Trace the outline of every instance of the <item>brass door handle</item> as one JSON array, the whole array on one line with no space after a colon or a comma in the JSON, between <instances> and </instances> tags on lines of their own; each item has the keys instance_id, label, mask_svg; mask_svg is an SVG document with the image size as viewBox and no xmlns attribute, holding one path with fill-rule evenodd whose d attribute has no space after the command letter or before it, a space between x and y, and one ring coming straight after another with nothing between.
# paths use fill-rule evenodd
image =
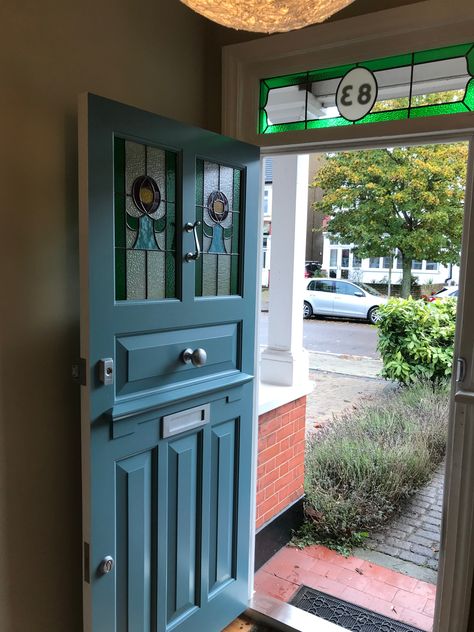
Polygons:
<instances>
[{"instance_id":1,"label":"brass door handle","mask_svg":"<svg viewBox=\"0 0 474 632\"><path fill-rule=\"evenodd\" d=\"M187 233L193 232L195 243L195 247L196 249L194 253L188 252L185 256L186 263L200 258L201 252L201 247L199 242L199 238L197 232L197 228L201 223L200 219L193 223L190 222L186 223L184 228Z\"/></svg>"}]
</instances>

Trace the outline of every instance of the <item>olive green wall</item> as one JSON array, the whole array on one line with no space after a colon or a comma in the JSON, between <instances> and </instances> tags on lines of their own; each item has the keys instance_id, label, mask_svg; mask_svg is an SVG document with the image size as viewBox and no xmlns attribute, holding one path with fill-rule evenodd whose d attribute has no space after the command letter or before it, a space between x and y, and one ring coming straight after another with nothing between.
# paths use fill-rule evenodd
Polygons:
<instances>
[{"instance_id":1,"label":"olive green wall","mask_svg":"<svg viewBox=\"0 0 474 632\"><path fill-rule=\"evenodd\" d=\"M0 4L0 191L1 233L0 424L0 631L5 632L75 632L81 629L81 514L79 389L70 382L71 363L79 349L79 324L76 125L77 94L86 90L199 125L210 123L206 108L206 61L209 24L174 0L3 0Z\"/></svg>"}]
</instances>

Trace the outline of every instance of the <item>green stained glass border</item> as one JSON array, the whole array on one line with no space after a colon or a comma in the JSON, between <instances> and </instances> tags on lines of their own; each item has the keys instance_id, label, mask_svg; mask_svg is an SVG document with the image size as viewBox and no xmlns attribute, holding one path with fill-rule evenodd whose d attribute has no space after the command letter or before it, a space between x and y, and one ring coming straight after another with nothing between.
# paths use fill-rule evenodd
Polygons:
<instances>
[{"instance_id":1,"label":"green stained glass border","mask_svg":"<svg viewBox=\"0 0 474 632\"><path fill-rule=\"evenodd\" d=\"M258 134L273 134L285 132L379 122L470 112L474 112L474 43L468 43L378 59L343 65L325 69L306 71L277 77L261 79L260 84L260 96L258 126ZM417 106L412 103L412 86L410 86L409 104L407 108L370 112L360 120L354 122L346 120L341 116L317 119L308 119L306 111L305 120L287 122L269 125L266 109L270 90L278 88L309 84L314 82L340 78L342 79L346 73L359 65L374 72L406 67L414 67L419 64L443 61L465 56L468 73L473 77L468 83L462 100L428 105Z\"/></svg>"}]
</instances>

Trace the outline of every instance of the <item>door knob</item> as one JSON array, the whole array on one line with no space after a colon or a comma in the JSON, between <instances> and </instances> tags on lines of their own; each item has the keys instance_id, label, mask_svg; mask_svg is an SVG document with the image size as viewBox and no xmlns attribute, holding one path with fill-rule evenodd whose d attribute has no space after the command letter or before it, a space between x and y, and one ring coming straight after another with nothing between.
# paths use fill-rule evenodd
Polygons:
<instances>
[{"instance_id":1,"label":"door knob","mask_svg":"<svg viewBox=\"0 0 474 632\"><path fill-rule=\"evenodd\" d=\"M202 348L197 348L193 351L192 349L188 348L182 352L182 361L186 364L192 363L196 367L200 367L206 364L207 360L207 355L206 351Z\"/></svg>"},{"instance_id":2,"label":"door knob","mask_svg":"<svg viewBox=\"0 0 474 632\"><path fill-rule=\"evenodd\" d=\"M114 559L109 555L104 557L99 566L99 574L104 575L108 574L109 573L113 570L114 564Z\"/></svg>"}]
</instances>

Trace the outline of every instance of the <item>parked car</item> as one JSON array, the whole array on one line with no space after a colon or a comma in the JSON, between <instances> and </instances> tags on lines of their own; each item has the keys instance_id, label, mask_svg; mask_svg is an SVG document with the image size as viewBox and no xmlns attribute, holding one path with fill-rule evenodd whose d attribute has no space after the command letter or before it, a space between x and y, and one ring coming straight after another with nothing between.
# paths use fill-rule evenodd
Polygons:
<instances>
[{"instance_id":1,"label":"parked car","mask_svg":"<svg viewBox=\"0 0 474 632\"><path fill-rule=\"evenodd\" d=\"M306 288L304 294L304 307L303 312L304 318L310 318L314 315L322 315L355 318L365 319L374 325L378 319L377 311L379 306L386 303L388 299L372 288L362 283L355 283L343 280L321 279L311 279L306 282Z\"/></svg>"},{"instance_id":2,"label":"parked car","mask_svg":"<svg viewBox=\"0 0 474 632\"><path fill-rule=\"evenodd\" d=\"M437 300L441 300L447 298L458 298L459 288L458 286L446 286L428 298L428 302L432 302Z\"/></svg>"},{"instance_id":3,"label":"parked car","mask_svg":"<svg viewBox=\"0 0 474 632\"><path fill-rule=\"evenodd\" d=\"M315 272L321 269L321 264L320 262L312 261L306 261L305 264L305 272L304 274L305 278L309 278L313 277Z\"/></svg>"}]
</instances>

